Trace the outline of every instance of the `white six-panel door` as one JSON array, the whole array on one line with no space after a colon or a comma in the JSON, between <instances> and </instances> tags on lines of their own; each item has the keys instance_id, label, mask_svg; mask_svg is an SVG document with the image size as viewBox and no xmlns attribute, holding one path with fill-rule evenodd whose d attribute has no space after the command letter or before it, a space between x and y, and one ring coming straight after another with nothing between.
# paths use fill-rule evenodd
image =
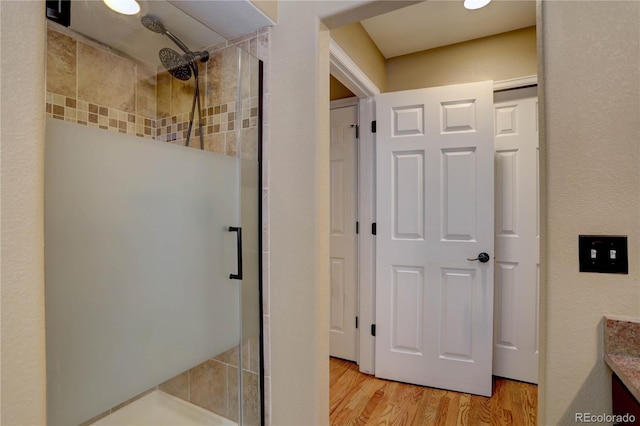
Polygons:
<instances>
[{"instance_id":1,"label":"white six-panel door","mask_svg":"<svg viewBox=\"0 0 640 426\"><path fill-rule=\"evenodd\" d=\"M357 151L356 138L357 106L331 109L330 115L331 130L330 167L330 227L331 231L330 244L330 269L331 291L330 318L330 355L347 360L357 361L357 331L355 325L356 314L357 276L356 272L357 246L356 226L357 214L357 163L356 159Z\"/></svg>"},{"instance_id":2,"label":"white six-panel door","mask_svg":"<svg viewBox=\"0 0 640 426\"><path fill-rule=\"evenodd\" d=\"M494 231L494 199L493 90L492 81L470 84L388 93L376 96L377 114L377 221L376 326L376 377L489 396L492 390L493 305L493 259L486 263L472 260L484 251L493 257Z\"/></svg>"},{"instance_id":3,"label":"white six-panel door","mask_svg":"<svg viewBox=\"0 0 640 426\"><path fill-rule=\"evenodd\" d=\"M533 383L538 382L538 307L539 259L539 155L537 113L537 87L495 93L496 202L495 321L494 374L500 376Z\"/></svg>"}]
</instances>

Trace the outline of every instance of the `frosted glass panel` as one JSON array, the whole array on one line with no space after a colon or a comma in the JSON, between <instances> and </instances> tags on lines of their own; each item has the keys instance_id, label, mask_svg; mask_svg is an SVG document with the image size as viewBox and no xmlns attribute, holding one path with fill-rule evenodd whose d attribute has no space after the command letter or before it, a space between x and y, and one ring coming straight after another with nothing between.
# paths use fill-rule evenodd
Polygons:
<instances>
[{"instance_id":1,"label":"frosted glass panel","mask_svg":"<svg viewBox=\"0 0 640 426\"><path fill-rule=\"evenodd\" d=\"M257 335L260 327L259 286L259 257L260 219L258 215L259 207L258 166L255 160L242 160L241 185L241 199L242 211L241 215L243 238L243 265L242 298L242 336L244 340Z\"/></svg>"},{"instance_id":2,"label":"frosted glass panel","mask_svg":"<svg viewBox=\"0 0 640 426\"><path fill-rule=\"evenodd\" d=\"M48 119L45 173L45 222L48 424L78 424L238 344L240 340L240 282L228 279L229 273L236 273L236 235L227 231L229 225L239 226L240 159Z\"/></svg>"}]
</instances>

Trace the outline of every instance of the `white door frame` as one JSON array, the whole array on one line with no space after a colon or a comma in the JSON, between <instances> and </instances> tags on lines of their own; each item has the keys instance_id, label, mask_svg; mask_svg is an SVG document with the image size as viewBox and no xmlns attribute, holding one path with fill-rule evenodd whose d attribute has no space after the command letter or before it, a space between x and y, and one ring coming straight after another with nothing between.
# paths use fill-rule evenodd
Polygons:
<instances>
[{"instance_id":1,"label":"white door frame","mask_svg":"<svg viewBox=\"0 0 640 426\"><path fill-rule=\"evenodd\" d=\"M360 131L358 163L358 218L360 230L358 241L358 278L359 332L359 370L370 375L375 373L375 338L371 335L370 328L375 322L375 241L371 231L372 224L376 222L375 211L375 133L371 132L370 123L375 120L375 104L373 97L381 91L334 40L330 39L329 45L330 55L330 73L347 88L354 93L359 100L359 115ZM522 77L498 81L494 81L494 92L535 85L539 82L536 74ZM354 102L352 98L342 102Z\"/></svg>"}]
</instances>

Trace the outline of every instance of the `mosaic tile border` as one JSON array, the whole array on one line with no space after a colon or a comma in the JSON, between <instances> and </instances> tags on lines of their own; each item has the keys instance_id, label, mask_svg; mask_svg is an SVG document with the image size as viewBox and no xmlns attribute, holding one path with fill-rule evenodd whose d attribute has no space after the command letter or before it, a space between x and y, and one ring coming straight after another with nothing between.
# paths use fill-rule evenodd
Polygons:
<instances>
[{"instance_id":1,"label":"mosaic tile border","mask_svg":"<svg viewBox=\"0 0 640 426\"><path fill-rule=\"evenodd\" d=\"M54 93L46 92L46 116L83 125L140 137L179 144L183 144L187 136L189 113L154 119ZM258 96L242 100L241 105L241 119L237 118L236 102L217 105L202 109L203 135L227 134L235 131L238 126L243 129L252 129L258 127ZM193 125L192 138L199 138L200 132L197 117ZM235 149L222 149L227 155L236 155Z\"/></svg>"},{"instance_id":2,"label":"mosaic tile border","mask_svg":"<svg viewBox=\"0 0 640 426\"><path fill-rule=\"evenodd\" d=\"M46 92L46 116L78 124L145 138L154 139L155 121L151 118L138 115L108 107L50 92Z\"/></svg>"},{"instance_id":3,"label":"mosaic tile border","mask_svg":"<svg viewBox=\"0 0 640 426\"><path fill-rule=\"evenodd\" d=\"M222 133L235 130L236 117L235 116L235 101L227 104L223 104L203 109L201 111L203 130L203 135L218 133ZM160 140L170 142L186 139L189 120L189 113L184 113L164 118L160 118L156 120L157 127L156 132L156 137ZM196 115L193 125L193 131L192 135L199 136L198 118Z\"/></svg>"},{"instance_id":4,"label":"mosaic tile border","mask_svg":"<svg viewBox=\"0 0 640 426\"><path fill-rule=\"evenodd\" d=\"M239 125L243 129L249 129L257 127L258 123L258 97L243 99L241 103L242 111L241 120L237 119L236 101L212 106L201 109L203 131L204 136L235 131ZM154 136L159 140L166 142L179 143L183 143L187 136L189 117L189 113L185 113L156 119L156 130ZM192 137L199 137L200 133L197 116L193 124Z\"/></svg>"}]
</instances>

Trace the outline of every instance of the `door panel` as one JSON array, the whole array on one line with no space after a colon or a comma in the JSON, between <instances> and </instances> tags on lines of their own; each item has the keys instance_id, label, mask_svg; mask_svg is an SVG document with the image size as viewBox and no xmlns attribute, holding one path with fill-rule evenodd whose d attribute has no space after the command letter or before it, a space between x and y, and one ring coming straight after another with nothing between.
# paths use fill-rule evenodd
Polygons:
<instances>
[{"instance_id":1,"label":"door panel","mask_svg":"<svg viewBox=\"0 0 640 426\"><path fill-rule=\"evenodd\" d=\"M392 283L393 287L392 298L393 314L391 327L392 339L392 346L393 350L400 352L419 354L423 351L422 330L423 307L422 300L422 295L424 287L424 272L422 268L399 267L393 267L394 274Z\"/></svg>"},{"instance_id":2,"label":"door panel","mask_svg":"<svg viewBox=\"0 0 640 426\"><path fill-rule=\"evenodd\" d=\"M522 381L537 383L538 372L538 301L539 249L539 155L537 125L537 89L533 87L496 93L495 102L496 228L496 269L494 374Z\"/></svg>"},{"instance_id":3,"label":"door panel","mask_svg":"<svg viewBox=\"0 0 640 426\"><path fill-rule=\"evenodd\" d=\"M356 243L357 193L356 178L357 174L356 155L356 138L357 108L353 106L331 110L331 140L330 189L331 193L330 220L331 237L330 244L331 311L330 318L330 356L357 361L357 332L355 325L357 299L356 264L357 250Z\"/></svg>"},{"instance_id":4,"label":"door panel","mask_svg":"<svg viewBox=\"0 0 640 426\"><path fill-rule=\"evenodd\" d=\"M475 179L476 171L475 150L454 150L442 149L442 168L443 172L441 180L443 199L443 222L442 239L449 241L472 241L475 235L476 215L475 205L476 201L476 184Z\"/></svg>"},{"instance_id":5,"label":"door panel","mask_svg":"<svg viewBox=\"0 0 640 426\"><path fill-rule=\"evenodd\" d=\"M392 178L394 182L392 202L394 206L394 239L424 239L424 193L423 189L424 173L424 154L419 152L406 152L401 154L395 152L394 159L393 174Z\"/></svg>"},{"instance_id":6,"label":"door panel","mask_svg":"<svg viewBox=\"0 0 640 426\"><path fill-rule=\"evenodd\" d=\"M492 82L485 82L383 94L376 97L377 113L377 197L376 376L388 379L484 395L491 395L492 334L493 322L493 261L482 263L474 260L481 251L493 255L494 217L493 183L494 170Z\"/></svg>"},{"instance_id":7,"label":"door panel","mask_svg":"<svg viewBox=\"0 0 640 426\"><path fill-rule=\"evenodd\" d=\"M440 322L441 326L440 334L441 338L441 357L455 360L472 361L471 345L473 333L470 313L472 308L473 296L473 289L475 282L475 270L449 270L443 269L443 275L442 286L443 290L442 303L443 308Z\"/></svg>"}]
</instances>

